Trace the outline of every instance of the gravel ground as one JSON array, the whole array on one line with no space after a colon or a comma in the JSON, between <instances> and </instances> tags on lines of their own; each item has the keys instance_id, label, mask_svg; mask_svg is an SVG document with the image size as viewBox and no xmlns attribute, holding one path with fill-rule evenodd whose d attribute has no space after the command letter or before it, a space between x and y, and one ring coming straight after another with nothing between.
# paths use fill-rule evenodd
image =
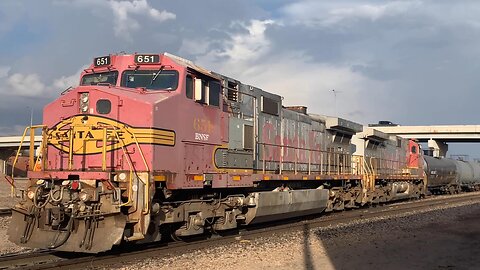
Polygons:
<instances>
[{"instance_id":1,"label":"gravel ground","mask_svg":"<svg viewBox=\"0 0 480 270\"><path fill-rule=\"evenodd\" d=\"M480 257L477 256L480 251L480 204L464 204L447 205L426 211L415 211L399 216L385 218L363 219L352 222L319 229L305 227L303 231L293 232L287 235L278 235L251 240L244 239L229 245L188 252L183 254L174 254L121 265L111 265L112 269L227 269L273 269L277 270L288 269L370 269L374 267L381 269L441 269L445 268L464 269L477 269L480 264Z\"/></svg>"},{"instance_id":2,"label":"gravel ground","mask_svg":"<svg viewBox=\"0 0 480 270\"><path fill-rule=\"evenodd\" d=\"M7 231L10 221L10 217L0 217L0 255L13 252L25 251L30 250L25 248L20 247L12 243L8 240ZM0 174L0 208L2 209L6 208L10 208L16 204L21 198L14 198L10 197L11 187L4 179L3 174ZM16 183L17 187L23 189L29 182L25 180L17 180ZM18 195L20 195L20 191L17 191Z\"/></svg>"},{"instance_id":3,"label":"gravel ground","mask_svg":"<svg viewBox=\"0 0 480 270\"><path fill-rule=\"evenodd\" d=\"M28 249L20 247L12 243L8 240L7 231L10 221L10 217L0 217L0 255L2 255L8 253L24 251L27 251Z\"/></svg>"},{"instance_id":4,"label":"gravel ground","mask_svg":"<svg viewBox=\"0 0 480 270\"><path fill-rule=\"evenodd\" d=\"M0 208L9 208L15 205L20 199L21 198L14 198L10 197L11 191L11 187L8 182L4 179L4 175L0 173ZM16 180L16 186L18 187L17 194L19 196L21 195L20 190L21 189L25 189L25 188L28 183L28 181L21 179L18 180Z\"/></svg>"}]
</instances>

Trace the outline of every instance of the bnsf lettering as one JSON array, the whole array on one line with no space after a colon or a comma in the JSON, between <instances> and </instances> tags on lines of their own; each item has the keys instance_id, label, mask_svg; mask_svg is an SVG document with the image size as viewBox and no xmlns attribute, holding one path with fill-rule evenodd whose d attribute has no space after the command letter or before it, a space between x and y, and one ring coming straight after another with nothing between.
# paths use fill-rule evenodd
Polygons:
<instances>
[{"instance_id":1,"label":"bnsf lettering","mask_svg":"<svg viewBox=\"0 0 480 270\"><path fill-rule=\"evenodd\" d=\"M206 141L208 141L209 138L209 134L195 133L195 140Z\"/></svg>"}]
</instances>

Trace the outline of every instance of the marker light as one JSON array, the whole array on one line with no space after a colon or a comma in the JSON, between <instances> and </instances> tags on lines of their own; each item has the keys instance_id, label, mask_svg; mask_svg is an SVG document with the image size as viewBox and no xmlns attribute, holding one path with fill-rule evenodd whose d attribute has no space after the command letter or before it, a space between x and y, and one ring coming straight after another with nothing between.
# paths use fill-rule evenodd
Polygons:
<instances>
[{"instance_id":1,"label":"marker light","mask_svg":"<svg viewBox=\"0 0 480 270\"><path fill-rule=\"evenodd\" d=\"M72 190L76 190L80 188L80 183L77 181L72 181L70 189L71 188Z\"/></svg>"},{"instance_id":2,"label":"marker light","mask_svg":"<svg viewBox=\"0 0 480 270\"><path fill-rule=\"evenodd\" d=\"M27 195L27 196L30 200L34 200L33 199L35 195L35 192L31 190L28 190Z\"/></svg>"},{"instance_id":3,"label":"marker light","mask_svg":"<svg viewBox=\"0 0 480 270\"><path fill-rule=\"evenodd\" d=\"M70 180L65 180L63 181L62 181L61 185L64 186L68 186L70 184Z\"/></svg>"}]
</instances>

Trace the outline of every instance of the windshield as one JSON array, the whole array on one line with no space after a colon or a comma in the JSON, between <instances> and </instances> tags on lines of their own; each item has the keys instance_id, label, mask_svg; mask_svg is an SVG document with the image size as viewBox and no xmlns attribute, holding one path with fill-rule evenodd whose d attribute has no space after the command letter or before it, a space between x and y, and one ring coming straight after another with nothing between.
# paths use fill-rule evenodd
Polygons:
<instances>
[{"instance_id":1,"label":"windshield","mask_svg":"<svg viewBox=\"0 0 480 270\"><path fill-rule=\"evenodd\" d=\"M123 72L121 86L126 87L132 88L136 88L140 87L145 88L149 90L175 90L178 85L178 72L174 70L136 70L128 70Z\"/></svg>"},{"instance_id":2,"label":"windshield","mask_svg":"<svg viewBox=\"0 0 480 270\"><path fill-rule=\"evenodd\" d=\"M80 85L95 85L101 83L116 85L117 78L118 76L118 72L116 71L110 71L112 72L95 73L84 75L82 78Z\"/></svg>"}]
</instances>

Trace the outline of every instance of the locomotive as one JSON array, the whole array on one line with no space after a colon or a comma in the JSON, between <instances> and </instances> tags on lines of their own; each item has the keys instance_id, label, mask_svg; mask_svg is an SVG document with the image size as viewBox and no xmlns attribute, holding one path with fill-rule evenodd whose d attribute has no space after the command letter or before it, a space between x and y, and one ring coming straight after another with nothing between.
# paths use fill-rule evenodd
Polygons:
<instances>
[{"instance_id":1,"label":"locomotive","mask_svg":"<svg viewBox=\"0 0 480 270\"><path fill-rule=\"evenodd\" d=\"M183 239L208 232L220 232L252 224L409 198L420 198L428 190L422 152L418 143L379 131L342 118L307 113L307 108L302 106L290 107L283 105L282 97L201 67L186 59L170 54L136 54L114 54L95 58L92 64L81 73L79 87L67 89L43 110L43 125L27 127L25 135L41 128L43 138L37 161L33 160L33 141L30 148L32 168L27 174L31 184L23 193L25 199L14 207L8 234L11 241L19 245L35 248L46 248L64 251L96 253L108 250L122 243L141 243L159 241L165 238Z\"/></svg>"}]
</instances>

